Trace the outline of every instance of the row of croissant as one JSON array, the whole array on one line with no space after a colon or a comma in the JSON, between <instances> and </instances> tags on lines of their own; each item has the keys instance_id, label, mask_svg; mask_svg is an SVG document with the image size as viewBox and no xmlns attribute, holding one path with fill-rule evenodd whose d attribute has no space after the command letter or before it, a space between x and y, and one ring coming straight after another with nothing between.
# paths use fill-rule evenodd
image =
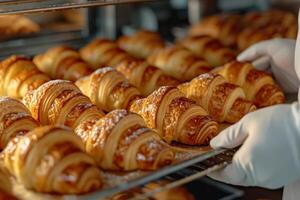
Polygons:
<instances>
[{"instance_id":1,"label":"row of croissant","mask_svg":"<svg viewBox=\"0 0 300 200\"><path fill-rule=\"evenodd\" d=\"M116 41L104 39L97 39L88 44L78 52L70 47L63 46L55 47L40 55L35 56L33 61L21 56L12 56L0 62L0 95L9 97L0 97L0 137L1 161L10 174L27 188L40 192L67 194L77 194L84 193L104 187L101 170L126 171L139 170L153 170L174 163L176 151L169 145L172 141L189 145L206 145L218 132L218 123L225 122L234 123L246 114L258 108L284 102L284 95L269 74L254 69L251 64L232 61L221 67L215 68L206 61L182 46L167 46L157 33L146 31L140 31L131 36L125 36ZM219 42L213 49L209 50L210 45L203 45L203 52L207 52L214 59L227 60L227 54L218 53L224 48ZM202 40L218 41L209 37ZM201 42L192 44L201 48Z\"/></svg>"},{"instance_id":2,"label":"row of croissant","mask_svg":"<svg viewBox=\"0 0 300 200\"><path fill-rule=\"evenodd\" d=\"M222 14L210 16L204 19L190 28L189 34L194 36L205 35L209 35L217 38L221 40L224 45L232 47L241 51L245 49L253 44L258 42L264 40L275 38L290 38L295 39L297 36L298 25L297 22L297 17L293 13L285 11L279 10L270 10L266 11L262 11L250 12L244 15L234 14Z\"/></svg>"}]
</instances>

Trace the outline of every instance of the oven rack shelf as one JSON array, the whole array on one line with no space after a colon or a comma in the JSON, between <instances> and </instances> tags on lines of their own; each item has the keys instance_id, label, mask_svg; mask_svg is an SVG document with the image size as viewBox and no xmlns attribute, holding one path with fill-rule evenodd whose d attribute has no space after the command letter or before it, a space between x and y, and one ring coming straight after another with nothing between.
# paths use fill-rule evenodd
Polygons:
<instances>
[{"instance_id":1,"label":"oven rack shelf","mask_svg":"<svg viewBox=\"0 0 300 200\"><path fill-rule=\"evenodd\" d=\"M3 14L20 14L29 13L42 12L60 10L66 9L81 8L87 7L98 6L115 5L129 3L139 3L143 2L156 1L154 0L4 0L0 1L0 15Z\"/></svg>"},{"instance_id":2,"label":"oven rack shelf","mask_svg":"<svg viewBox=\"0 0 300 200\"><path fill-rule=\"evenodd\" d=\"M171 182L157 189L148 191L134 197L133 200L144 199L151 196L156 193L162 191L166 189L170 189L176 187L189 183L206 175L214 171L222 168L229 164L236 150L230 150L220 149L218 150L211 150L198 156L194 157L190 159L159 170L157 171L146 173L146 175L119 184L111 188L106 189L78 197L74 196L72 198L80 200L95 200L104 199L112 196L121 192L140 187L146 187L148 183L151 183L162 180L170 180ZM67 196L63 199L70 199Z\"/></svg>"}]
</instances>

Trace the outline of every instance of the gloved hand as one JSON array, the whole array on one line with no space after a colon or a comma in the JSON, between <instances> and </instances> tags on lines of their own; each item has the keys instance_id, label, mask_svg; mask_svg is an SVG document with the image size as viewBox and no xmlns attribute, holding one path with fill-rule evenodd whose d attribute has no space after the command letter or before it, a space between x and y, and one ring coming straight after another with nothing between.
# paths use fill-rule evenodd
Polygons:
<instances>
[{"instance_id":1,"label":"gloved hand","mask_svg":"<svg viewBox=\"0 0 300 200\"><path fill-rule=\"evenodd\" d=\"M233 148L242 145L233 157L232 163L223 169L210 174L211 178L224 182L236 185L251 186L259 186L273 189L281 187L300 178L300 103L295 103L288 105L279 105L265 108L248 114L237 123L224 130L217 136L211 140L210 145L214 148Z\"/></svg>"},{"instance_id":2,"label":"gloved hand","mask_svg":"<svg viewBox=\"0 0 300 200\"><path fill-rule=\"evenodd\" d=\"M298 87L299 89L300 82L295 72L294 63L295 51L295 47L296 41L289 39L273 39L271 40L263 41L256 44L250 47L243 52L238 56L238 61L251 61L256 68L262 70L266 70L270 69L274 76L277 81L284 91L288 93L293 93L298 92Z\"/></svg>"}]
</instances>

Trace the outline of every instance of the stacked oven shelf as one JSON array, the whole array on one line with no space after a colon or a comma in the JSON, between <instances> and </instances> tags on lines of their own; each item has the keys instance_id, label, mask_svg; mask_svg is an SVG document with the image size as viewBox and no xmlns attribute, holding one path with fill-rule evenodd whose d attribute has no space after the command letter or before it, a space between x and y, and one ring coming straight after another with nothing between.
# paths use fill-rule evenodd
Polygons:
<instances>
[{"instance_id":1,"label":"stacked oven shelf","mask_svg":"<svg viewBox=\"0 0 300 200\"><path fill-rule=\"evenodd\" d=\"M152 172L147 172L140 176L131 178L112 187L103 189L92 193L81 196L63 196L62 199L104 199L120 192L134 188L143 186L151 182L155 182L162 179L169 180L168 183L157 189L140 194L133 199L145 199L145 197L159 191L172 188L189 183L202 177L213 171L221 168L225 166L230 162L235 151L222 149L220 150L209 150L202 154L188 159L184 161L162 169ZM20 38L16 38L6 41L2 41L0 47L0 58L6 57L12 54L23 54L30 56L41 52L55 44L64 43L72 44L72 46L79 47L91 39L91 32L95 31L89 25L90 12L87 12L87 28L83 30L79 30L66 32L47 32L42 34L38 33L30 36ZM79 8L93 8L96 6L102 6L135 3L144 3L152 0L18 0L14 1L10 0L2 0L0 3L0 15L13 14L23 14ZM219 183L213 183L218 188L225 194L218 199L235 199L243 195L240 191ZM212 183L209 179L203 179L206 185Z\"/></svg>"}]
</instances>

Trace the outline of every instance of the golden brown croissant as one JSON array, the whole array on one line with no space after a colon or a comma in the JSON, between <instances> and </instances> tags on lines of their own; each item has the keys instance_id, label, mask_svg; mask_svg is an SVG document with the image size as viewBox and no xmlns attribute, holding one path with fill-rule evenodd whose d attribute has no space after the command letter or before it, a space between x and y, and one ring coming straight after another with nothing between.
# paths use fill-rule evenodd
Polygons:
<instances>
[{"instance_id":1,"label":"golden brown croissant","mask_svg":"<svg viewBox=\"0 0 300 200\"><path fill-rule=\"evenodd\" d=\"M175 86L179 84L180 82L174 78L170 76L163 74L163 73L160 69L150 65L143 61L131 60L126 60L119 64L116 68L116 70L123 74L130 83L131 84L138 88L141 93L145 96L149 95L151 93L156 89L157 89L161 86Z\"/></svg>"},{"instance_id":2,"label":"golden brown croissant","mask_svg":"<svg viewBox=\"0 0 300 200\"><path fill-rule=\"evenodd\" d=\"M178 43L192 52L196 55L202 57L206 60L207 60L210 65L216 67L216 66L220 66L230 61L235 59L236 55L234 51L229 48L225 47L219 40L210 36L202 35L204 36L193 36L185 38Z\"/></svg>"},{"instance_id":3,"label":"golden brown croissant","mask_svg":"<svg viewBox=\"0 0 300 200\"><path fill-rule=\"evenodd\" d=\"M7 144L11 139L19 135L23 135L32 130L38 126L38 122L34 120L31 116L30 112L19 100L7 97L0 97L0 111L1 109L0 116L0 150L2 150Z\"/></svg>"},{"instance_id":4,"label":"golden brown croissant","mask_svg":"<svg viewBox=\"0 0 300 200\"><path fill-rule=\"evenodd\" d=\"M128 108L131 102L137 98L141 97L141 94L138 89L131 85L130 84L123 75L114 69L110 67L106 67L97 70L89 76L79 79L76 84L84 94L88 96L94 104L95 104L100 108L107 112L111 111L115 109L124 109Z\"/></svg>"},{"instance_id":5,"label":"golden brown croissant","mask_svg":"<svg viewBox=\"0 0 300 200\"><path fill-rule=\"evenodd\" d=\"M297 18L293 13L281 10L271 10L267 11L251 12L250 12L243 16L242 20L246 27L248 26L257 27L264 27L270 25L275 25L275 24L279 26L287 27L295 25L297 28Z\"/></svg>"},{"instance_id":6,"label":"golden brown croissant","mask_svg":"<svg viewBox=\"0 0 300 200\"><path fill-rule=\"evenodd\" d=\"M154 194L153 197L156 200L195 200L195 198L192 193L191 193L184 187L175 187L177 188L167 189L162 191ZM143 189L144 192L152 191L160 188L165 185L169 183L169 181L164 180L160 180L156 182L152 182L146 185Z\"/></svg>"},{"instance_id":7,"label":"golden brown croissant","mask_svg":"<svg viewBox=\"0 0 300 200\"><path fill-rule=\"evenodd\" d=\"M101 171L96 167L94 160L84 152L84 146L80 138L74 134L72 130L66 127L54 126L47 126L43 127L37 128L23 136L14 138L7 146L2 153L1 157L7 170L21 183L27 188L40 192L66 194L79 194L88 192L100 188L102 185Z\"/></svg>"},{"instance_id":8,"label":"golden brown croissant","mask_svg":"<svg viewBox=\"0 0 300 200\"><path fill-rule=\"evenodd\" d=\"M244 92L239 86L232 84L228 83L221 75L207 73L198 76L189 82L182 84L178 86L179 90L187 97L197 102L196 103L204 108L216 121L221 122L225 121L231 123L235 123L240 119L246 114L250 112L255 110L256 108L251 102L245 99L246 96Z\"/></svg>"},{"instance_id":9,"label":"golden brown croissant","mask_svg":"<svg viewBox=\"0 0 300 200\"><path fill-rule=\"evenodd\" d=\"M174 47L169 47L158 51L153 54L147 59L148 63L155 66L159 68L166 74L174 77L182 81L190 80L200 74L205 73L212 69L208 63L204 60L196 56L192 53L186 49L178 47L172 46Z\"/></svg>"},{"instance_id":10,"label":"golden brown croissant","mask_svg":"<svg viewBox=\"0 0 300 200\"><path fill-rule=\"evenodd\" d=\"M45 53L38 55L34 57L33 61L37 66L40 70L47 74L54 79L63 79L72 81L76 81L78 79L91 73L92 69L82 60L79 53L74 49L70 47L61 45L49 49Z\"/></svg>"},{"instance_id":11,"label":"golden brown croissant","mask_svg":"<svg viewBox=\"0 0 300 200\"><path fill-rule=\"evenodd\" d=\"M40 29L39 25L34 22L28 18L23 15L3 15L5 16L0 16L0 39L4 39L16 36L20 36L38 32Z\"/></svg>"},{"instance_id":12,"label":"golden brown croissant","mask_svg":"<svg viewBox=\"0 0 300 200\"><path fill-rule=\"evenodd\" d=\"M166 142L171 143L173 140L184 144L193 145L197 145L208 144L209 140L216 135L218 128L218 124L214 121L212 119L203 108L195 104L195 102L189 99L185 98L183 94L175 87L169 86L163 86L154 92L146 98L137 100L131 105L130 110L141 115L146 122L147 126L157 130L160 135Z\"/></svg>"},{"instance_id":13,"label":"golden brown croissant","mask_svg":"<svg viewBox=\"0 0 300 200\"><path fill-rule=\"evenodd\" d=\"M276 104L280 104L284 102L285 98L283 92L273 79L268 73L254 69L250 63L245 63L234 61L227 64L220 68L215 70L214 72L221 74L225 79L231 83L238 85L242 87L246 95L246 99L251 100L258 107L264 107Z\"/></svg>"},{"instance_id":14,"label":"golden brown croissant","mask_svg":"<svg viewBox=\"0 0 300 200\"><path fill-rule=\"evenodd\" d=\"M98 120L88 121L82 124L75 130L76 134L80 136L84 142L86 151L93 157L101 168L112 170L120 170L124 171L140 169L143 170L153 170L173 163L175 154L169 146L160 139L159 135L152 130L146 127L145 123L141 116L138 115L125 110L114 110Z\"/></svg>"},{"instance_id":15,"label":"golden brown croissant","mask_svg":"<svg viewBox=\"0 0 300 200\"><path fill-rule=\"evenodd\" d=\"M39 71L37 67L28 59L24 57L20 56L15 56L15 55L3 60L0 64L0 95L4 96L8 96L18 98L22 98L27 92L32 90L38 87L51 79L48 76Z\"/></svg>"},{"instance_id":16,"label":"golden brown croissant","mask_svg":"<svg viewBox=\"0 0 300 200\"><path fill-rule=\"evenodd\" d=\"M102 117L103 113L96 106L92 104L88 97L82 94L79 88L75 85L69 81L58 80L54 80L46 83L42 85L38 88L30 93L29 93L23 98L24 103L31 112L34 118L39 121L43 125L54 124L65 125L73 128L77 127L80 123L84 121Z\"/></svg>"},{"instance_id":17,"label":"golden brown croissant","mask_svg":"<svg viewBox=\"0 0 300 200\"><path fill-rule=\"evenodd\" d=\"M219 39L224 45L229 46L235 46L238 34L242 27L241 26L241 16L237 15L232 15L228 14L230 15L216 15L207 17L201 21L197 24L193 25L190 29L189 34L192 36L204 35L208 35Z\"/></svg>"},{"instance_id":18,"label":"golden brown croissant","mask_svg":"<svg viewBox=\"0 0 300 200\"><path fill-rule=\"evenodd\" d=\"M252 45L261 41L270 39L275 38L288 38L295 39L297 36L297 25L286 27L274 24L272 25L273 24L262 27L251 27L247 28L240 32L239 36L238 37L237 44L240 51L244 50Z\"/></svg>"},{"instance_id":19,"label":"golden brown croissant","mask_svg":"<svg viewBox=\"0 0 300 200\"><path fill-rule=\"evenodd\" d=\"M133 59L131 56L121 49L118 46L114 41L107 39L95 39L80 50L80 54L83 59L94 69L103 68L101 67L109 66L114 67L118 64L124 60L129 59Z\"/></svg>"},{"instance_id":20,"label":"golden brown croissant","mask_svg":"<svg viewBox=\"0 0 300 200\"><path fill-rule=\"evenodd\" d=\"M140 58L145 59L156 51L161 49L165 47L165 43L158 33L146 30L140 30L130 36L123 36L118 39L118 43L119 47L127 52L131 55L137 58Z\"/></svg>"}]
</instances>

